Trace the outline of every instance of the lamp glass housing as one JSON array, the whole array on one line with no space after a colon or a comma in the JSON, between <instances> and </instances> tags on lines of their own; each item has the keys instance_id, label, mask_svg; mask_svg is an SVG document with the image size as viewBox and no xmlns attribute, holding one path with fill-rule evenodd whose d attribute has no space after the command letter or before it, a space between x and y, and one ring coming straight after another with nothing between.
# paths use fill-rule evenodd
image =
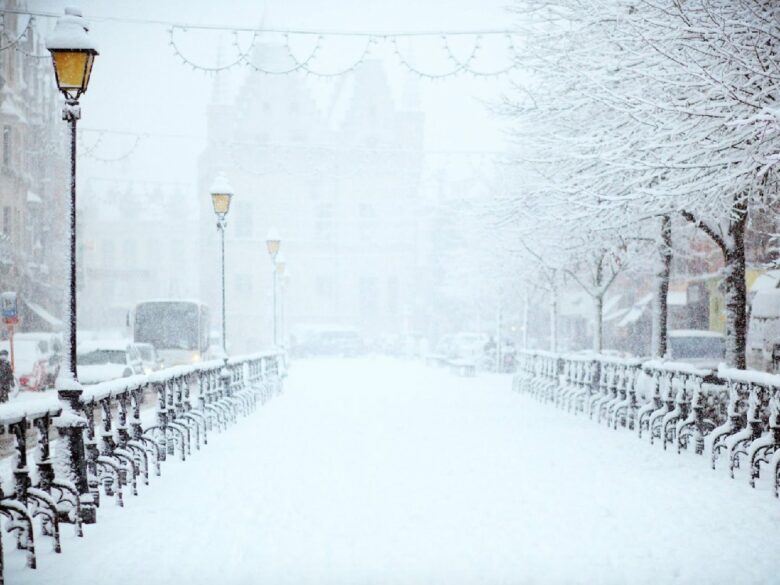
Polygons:
<instances>
[{"instance_id":1,"label":"lamp glass housing","mask_svg":"<svg viewBox=\"0 0 780 585\"><path fill-rule=\"evenodd\" d=\"M286 266L286 262L283 260L278 260L275 265L276 271L278 275L283 276L285 271Z\"/></svg>"},{"instance_id":2,"label":"lamp glass housing","mask_svg":"<svg viewBox=\"0 0 780 585\"><path fill-rule=\"evenodd\" d=\"M97 51L90 49L51 49L58 88L69 98L76 99L87 90L95 55L97 55Z\"/></svg>"},{"instance_id":3,"label":"lamp glass housing","mask_svg":"<svg viewBox=\"0 0 780 585\"><path fill-rule=\"evenodd\" d=\"M268 252L271 257L275 258L279 251L281 241L278 239L270 239L266 241L266 243Z\"/></svg>"},{"instance_id":4,"label":"lamp glass housing","mask_svg":"<svg viewBox=\"0 0 780 585\"><path fill-rule=\"evenodd\" d=\"M232 196L232 193L213 193L211 194L214 211L218 216L223 217L228 213Z\"/></svg>"}]
</instances>

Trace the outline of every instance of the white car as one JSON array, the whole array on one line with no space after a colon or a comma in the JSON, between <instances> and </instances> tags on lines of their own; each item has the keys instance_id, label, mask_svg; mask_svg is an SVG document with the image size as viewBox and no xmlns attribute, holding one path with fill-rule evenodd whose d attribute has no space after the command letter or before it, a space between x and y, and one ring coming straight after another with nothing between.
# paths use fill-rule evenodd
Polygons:
<instances>
[{"instance_id":1,"label":"white car","mask_svg":"<svg viewBox=\"0 0 780 585\"><path fill-rule=\"evenodd\" d=\"M491 338L486 334L471 332L459 332L454 335L451 342L449 358L478 362L483 357L486 345Z\"/></svg>"},{"instance_id":2,"label":"white car","mask_svg":"<svg viewBox=\"0 0 780 585\"><path fill-rule=\"evenodd\" d=\"M79 381L83 384L94 384L110 380L144 373L141 357L138 350L132 342L124 340L99 340L80 343L77 349L77 372Z\"/></svg>"}]
</instances>

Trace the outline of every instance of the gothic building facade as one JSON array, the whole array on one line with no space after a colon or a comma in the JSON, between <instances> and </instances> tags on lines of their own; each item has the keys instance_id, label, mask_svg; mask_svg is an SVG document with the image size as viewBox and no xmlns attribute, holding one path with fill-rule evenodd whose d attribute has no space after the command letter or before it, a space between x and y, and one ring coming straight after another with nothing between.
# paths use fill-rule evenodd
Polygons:
<instances>
[{"instance_id":1,"label":"gothic building facade","mask_svg":"<svg viewBox=\"0 0 780 585\"><path fill-rule=\"evenodd\" d=\"M381 61L366 61L349 76L335 82L332 93L322 100L302 76L249 74L233 101L221 98L218 90L209 109L208 144L199 160L199 197L202 251L201 296L219 315L219 273L218 236L208 194L212 179L222 171L236 190L227 226L227 336L232 352L264 346L272 340L272 265L264 242L270 227L278 228L289 279L282 292L281 312L288 335L308 326L332 325L357 328L367 338L402 334L412 327L418 297L420 250L419 241L418 196L423 150L423 116L417 109L413 90L395 98ZM285 55L281 49L266 46L258 48L255 58L270 67L284 63Z\"/></svg>"}]
</instances>

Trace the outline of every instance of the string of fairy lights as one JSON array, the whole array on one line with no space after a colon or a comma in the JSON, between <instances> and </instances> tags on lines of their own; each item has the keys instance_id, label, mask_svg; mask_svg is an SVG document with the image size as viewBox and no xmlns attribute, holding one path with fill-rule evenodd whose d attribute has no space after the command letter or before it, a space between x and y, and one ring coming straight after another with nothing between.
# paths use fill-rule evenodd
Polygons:
<instances>
[{"instance_id":1,"label":"string of fairy lights","mask_svg":"<svg viewBox=\"0 0 780 585\"><path fill-rule=\"evenodd\" d=\"M216 73L242 67L267 75L281 75L300 74L324 78L334 78L347 75L358 68L384 45L403 69L423 79L437 80L466 75L474 77L495 77L507 75L519 66L520 58L516 43L518 32L509 30L407 31L347 31L259 28L179 23L161 20L97 16L89 20L115 22L136 26L164 26L173 57L190 69L208 73ZM34 28L35 18L57 18L59 13L18 9L4 9L0 14L0 51L13 50L31 58L47 58L46 54L35 54L24 48L24 42ZM184 37L206 31L230 34L233 54L225 63L205 64L188 55L182 44ZM446 69L430 70L417 63L402 49L400 41L410 42L421 39L428 47L431 41L437 41L439 55L447 65ZM321 53L337 39L352 39L358 42L354 56L334 69L327 69L321 62ZM276 69L256 61L255 50L260 44L270 44L281 46L287 55L287 64ZM493 70L480 68L478 63L484 44L488 42L503 44L504 63ZM5 25L6 14L26 15L28 19L21 32L10 32ZM313 46L301 58L293 48L293 39L300 41L313 40ZM470 48L462 57L452 47L455 39L469 39ZM242 35L249 40L242 43Z\"/></svg>"},{"instance_id":2,"label":"string of fairy lights","mask_svg":"<svg viewBox=\"0 0 780 585\"><path fill-rule=\"evenodd\" d=\"M379 45L383 44L388 47L398 63L408 72L425 79L436 80L462 75L470 75L474 77L494 77L506 75L516 68L520 60L513 36L509 32L441 33L430 33L415 36L438 41L441 54L449 64L448 69L441 71L424 70L402 51L399 41L410 36L406 33L389 34L367 33L353 33L355 39L362 41L354 58L336 70L325 70L316 66L318 58L327 44L327 34L313 32L309 33L285 31L278 32L254 31L245 47L239 42L240 31L231 31L234 54L227 63L214 66L205 65L187 56L178 41L187 31L186 27L174 26L168 29L169 43L174 55L184 65L196 70L214 73L245 66L257 72L269 75L285 75L295 73L327 78L339 77L353 72L375 53ZM272 69L253 60L254 48L270 34L276 35L286 54L289 65L278 69ZM502 38L505 45L506 63L495 70L484 70L476 68L476 63L486 37ZM291 39L295 37L315 36L316 40L310 51L301 59L292 47ZM464 57L458 57L452 45L452 37L462 37L472 35L470 50Z\"/></svg>"},{"instance_id":3,"label":"string of fairy lights","mask_svg":"<svg viewBox=\"0 0 780 585\"><path fill-rule=\"evenodd\" d=\"M517 32L508 30L398 31L348 31L259 28L179 23L151 19L99 16L89 18L94 22L114 22L131 26L164 27L173 57L189 69L214 74L243 67L263 75L276 76L298 74L320 78L338 78L353 72L382 49L391 54L404 70L422 79L439 80L465 75L476 77L495 77L507 75L518 66L520 60L516 42ZM149 139L173 137L111 130L86 128L79 131L79 157L103 163L118 163L127 160ZM0 51L15 51L29 59L49 59L50 55L42 49L42 42L34 43L32 33L37 30L36 20L58 18L60 13L3 8L0 12ZM256 158L246 154L246 147L278 152L315 153L323 161L329 153L344 149L340 147L231 142L223 145L235 165L251 173L263 175L285 173L283 169L258 170ZM232 54L222 63L215 65L204 64L189 56L183 47L198 32L227 33L231 40ZM329 46L345 39L354 50L353 57L335 68L327 69L320 58ZM415 47L409 44L419 40L428 48L433 46L440 53L438 61L447 67L439 70L424 69L410 56ZM505 63L492 70L478 68L479 56L486 41L503 47ZM257 60L267 45L281 50L285 57L275 67ZM387 155L408 150L360 147L349 151ZM440 153L432 154L459 156L492 156L497 153ZM455 38L465 51L457 52L453 46ZM9 22L7 15L16 15L20 22ZM188 140L202 138L190 136L184 138ZM290 174L301 174L299 169Z\"/></svg>"}]
</instances>

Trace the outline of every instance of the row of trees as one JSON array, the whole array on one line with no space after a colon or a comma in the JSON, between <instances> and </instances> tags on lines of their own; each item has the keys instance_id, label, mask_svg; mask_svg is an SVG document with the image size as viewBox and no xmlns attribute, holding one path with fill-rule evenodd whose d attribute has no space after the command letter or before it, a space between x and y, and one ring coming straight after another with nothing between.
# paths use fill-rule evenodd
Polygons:
<instances>
[{"instance_id":1,"label":"row of trees","mask_svg":"<svg viewBox=\"0 0 780 585\"><path fill-rule=\"evenodd\" d=\"M631 266L649 269L655 274L653 353L662 357L666 352L666 304L677 226L689 224L710 238L722 255L726 319L728 364L745 368L746 332L746 234L776 207L780 163L780 2L763 0L517 0L514 9L523 38L522 59L528 73L514 95L507 97L501 108L511 123L516 146L511 166L514 188L497 197L489 212L493 225L507 227L526 268L525 278L550 292L552 314L563 277L578 283L593 299L596 318L594 349L600 350L604 296L619 274Z\"/></svg>"}]
</instances>

